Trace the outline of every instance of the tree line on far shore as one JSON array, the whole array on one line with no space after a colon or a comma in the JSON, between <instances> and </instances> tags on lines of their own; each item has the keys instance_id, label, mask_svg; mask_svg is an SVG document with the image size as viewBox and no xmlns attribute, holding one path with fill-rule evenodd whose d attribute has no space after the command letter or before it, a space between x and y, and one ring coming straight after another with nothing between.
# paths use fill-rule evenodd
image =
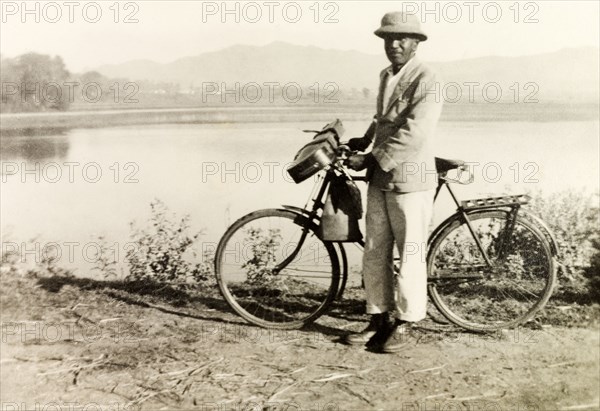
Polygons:
<instances>
[{"instance_id":1,"label":"tree line on far shore","mask_svg":"<svg viewBox=\"0 0 600 411\"><path fill-rule=\"evenodd\" d=\"M68 70L62 57L35 53L28 53L12 58L0 56L0 113L64 111L75 110L183 107L211 106L254 105L322 104L329 106L333 103L372 104L374 95L368 88L346 90L342 90L332 83L317 86L311 85L287 84L269 88L252 83L242 85L213 82L184 86L174 82L164 82L144 80L133 81L125 78L111 78L96 71L89 71L82 73L73 73Z\"/></svg>"},{"instance_id":2,"label":"tree line on far shore","mask_svg":"<svg viewBox=\"0 0 600 411\"><path fill-rule=\"evenodd\" d=\"M116 81L106 77L95 71L86 72L82 74L71 73L60 56L52 56L35 53L27 53L14 58L0 57L0 76L1 86L0 112L4 113L17 112L33 112L66 111L85 100L101 102L109 98L110 85Z\"/></svg>"}]
</instances>

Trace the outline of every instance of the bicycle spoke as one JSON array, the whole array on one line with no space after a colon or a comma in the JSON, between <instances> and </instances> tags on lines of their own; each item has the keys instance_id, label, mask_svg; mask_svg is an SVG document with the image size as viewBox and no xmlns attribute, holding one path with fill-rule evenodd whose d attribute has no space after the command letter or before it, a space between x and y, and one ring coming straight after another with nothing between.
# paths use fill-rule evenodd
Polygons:
<instances>
[{"instance_id":1,"label":"bicycle spoke","mask_svg":"<svg viewBox=\"0 0 600 411\"><path fill-rule=\"evenodd\" d=\"M544 237L539 231L517 218L512 226L508 224L508 212L492 210L479 212L469 218L474 232L489 258L492 266L479 263L484 259L471 234L467 232L465 224L457 219L442 232L432 244L428 257L431 296L435 304L449 320L461 326L475 330L497 329L517 324L530 318L549 297L554 277L553 260ZM479 278L470 280L477 274ZM509 228L510 236L506 235Z\"/></svg>"},{"instance_id":2,"label":"bicycle spoke","mask_svg":"<svg viewBox=\"0 0 600 411\"><path fill-rule=\"evenodd\" d=\"M311 231L304 235L308 227L302 227L301 223L309 224L307 220L303 220L293 212L281 210L265 210L248 216L235 223L225 236L217 251L219 275L219 285L224 296L234 310L248 320L258 325L281 328L296 328L318 316L332 300L336 292L339 279L339 266L336 253L331 244L325 244Z\"/></svg>"}]
</instances>

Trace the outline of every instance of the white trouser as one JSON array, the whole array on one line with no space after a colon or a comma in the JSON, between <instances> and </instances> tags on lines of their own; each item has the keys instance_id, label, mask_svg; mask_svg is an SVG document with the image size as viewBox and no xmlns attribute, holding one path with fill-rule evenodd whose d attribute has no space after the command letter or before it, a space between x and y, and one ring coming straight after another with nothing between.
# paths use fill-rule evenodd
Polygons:
<instances>
[{"instance_id":1,"label":"white trouser","mask_svg":"<svg viewBox=\"0 0 600 411\"><path fill-rule=\"evenodd\" d=\"M375 314L390 311L397 311L400 319L406 321L419 321L426 317L427 299L426 245L433 208L434 190L405 193L385 191L369 186L367 198L366 225L366 241L363 259L363 274L368 314ZM393 266L393 252L394 242L397 246L400 258L400 271L396 281Z\"/></svg>"}]
</instances>

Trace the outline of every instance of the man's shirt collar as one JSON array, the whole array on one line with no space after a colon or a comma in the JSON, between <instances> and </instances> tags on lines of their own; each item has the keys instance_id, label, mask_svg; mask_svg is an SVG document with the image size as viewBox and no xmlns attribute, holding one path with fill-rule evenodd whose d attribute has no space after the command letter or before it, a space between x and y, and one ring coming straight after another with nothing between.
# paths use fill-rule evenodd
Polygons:
<instances>
[{"instance_id":1,"label":"man's shirt collar","mask_svg":"<svg viewBox=\"0 0 600 411\"><path fill-rule=\"evenodd\" d=\"M407 67L417 61L416 56L413 56L404 64L396 75L398 75L406 71ZM386 76L394 76L393 69L393 65L391 65L385 69L386 73Z\"/></svg>"}]
</instances>

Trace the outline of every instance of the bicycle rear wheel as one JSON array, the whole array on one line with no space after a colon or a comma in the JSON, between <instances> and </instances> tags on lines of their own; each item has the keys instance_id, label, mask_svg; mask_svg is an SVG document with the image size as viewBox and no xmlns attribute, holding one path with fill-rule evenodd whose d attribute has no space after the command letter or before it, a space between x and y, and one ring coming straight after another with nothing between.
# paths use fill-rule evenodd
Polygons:
<instances>
[{"instance_id":1,"label":"bicycle rear wheel","mask_svg":"<svg viewBox=\"0 0 600 411\"><path fill-rule=\"evenodd\" d=\"M313 321L323 313L336 296L339 285L340 270L338 258L332 243L321 241L315 233L316 226L305 217L288 210L268 209L251 213L236 221L227 231L220 242L215 255L215 270L221 293L232 309L248 321L261 327L283 329L295 329Z\"/></svg>"},{"instance_id":2,"label":"bicycle rear wheel","mask_svg":"<svg viewBox=\"0 0 600 411\"><path fill-rule=\"evenodd\" d=\"M467 225L457 214L443 223L444 227L432 237L428 254L428 290L431 298L437 308L448 320L464 328L475 331L489 331L516 326L529 320L543 307L551 296L556 279L555 261L550 246L541 231L527 220L517 217L511 230L510 212L502 210L480 211L468 213L473 230L492 265L487 263Z\"/></svg>"}]
</instances>

